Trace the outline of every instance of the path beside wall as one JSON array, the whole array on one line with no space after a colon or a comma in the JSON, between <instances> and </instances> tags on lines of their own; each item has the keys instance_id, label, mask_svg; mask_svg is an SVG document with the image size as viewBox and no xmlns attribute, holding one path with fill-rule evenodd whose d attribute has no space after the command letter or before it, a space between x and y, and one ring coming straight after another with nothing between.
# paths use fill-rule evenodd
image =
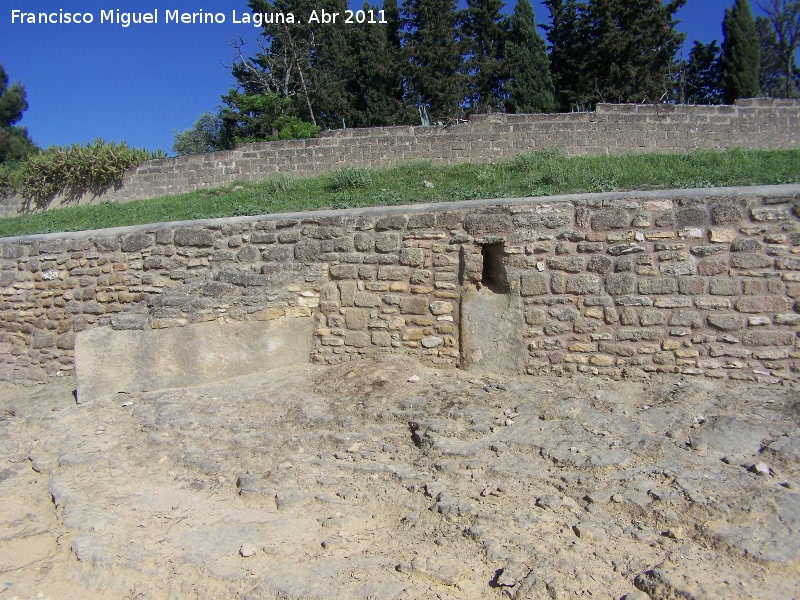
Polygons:
<instances>
[{"instance_id":1,"label":"path beside wall","mask_svg":"<svg viewBox=\"0 0 800 600\"><path fill-rule=\"evenodd\" d=\"M317 138L244 145L232 151L180 157L146 162L126 174L122 187L94 198L85 196L80 203L125 202L218 187L236 182L258 182L280 173L296 176L307 176L345 167L388 167L416 160L429 160L434 164L482 163L511 158L521 153L557 147L569 154L616 154L634 152L687 152L698 149L725 149L735 147L758 149L794 148L800 145L800 100L751 99L738 101L734 106L721 106L598 104L596 112L528 115L503 114L474 116L468 123L446 127L393 127L331 130L324 132ZM14 216L21 208L20 198L0 199L0 216ZM63 206L57 198L50 207Z\"/></svg>"},{"instance_id":2,"label":"path beside wall","mask_svg":"<svg viewBox=\"0 0 800 600\"><path fill-rule=\"evenodd\" d=\"M384 352L407 354L431 364L454 367L475 359L475 339L462 357L462 299L469 293L509 295L509 315L520 315L507 339L522 350L521 367L526 373L581 372L614 376L644 376L653 372L775 381L797 380L800 375L800 186L595 194L265 216L0 240L0 380L37 381L74 371L75 335L100 326L121 330L157 330L213 321L224 324L310 316L315 321L310 361L332 363Z\"/></svg>"}]
</instances>

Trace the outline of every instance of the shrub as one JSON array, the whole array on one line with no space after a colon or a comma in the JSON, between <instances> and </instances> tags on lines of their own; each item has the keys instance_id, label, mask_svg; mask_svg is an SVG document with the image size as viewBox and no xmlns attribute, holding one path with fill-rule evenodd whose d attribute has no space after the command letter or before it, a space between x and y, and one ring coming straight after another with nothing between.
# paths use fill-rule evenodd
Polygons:
<instances>
[{"instance_id":1,"label":"shrub","mask_svg":"<svg viewBox=\"0 0 800 600\"><path fill-rule=\"evenodd\" d=\"M366 169L345 167L345 168L330 173L331 188L335 191L364 188L369 186L372 182L372 173Z\"/></svg>"},{"instance_id":2,"label":"shrub","mask_svg":"<svg viewBox=\"0 0 800 600\"><path fill-rule=\"evenodd\" d=\"M166 157L162 151L151 152L143 149L131 148L125 143L105 142L99 139L85 146L77 145L62 147L52 146L46 150L28 159L22 168L20 180L17 185L17 191L38 208L43 208L59 194L65 195L67 200L75 200L87 192L98 194L112 187L117 187L121 185L125 170L148 160Z\"/></svg>"}]
</instances>

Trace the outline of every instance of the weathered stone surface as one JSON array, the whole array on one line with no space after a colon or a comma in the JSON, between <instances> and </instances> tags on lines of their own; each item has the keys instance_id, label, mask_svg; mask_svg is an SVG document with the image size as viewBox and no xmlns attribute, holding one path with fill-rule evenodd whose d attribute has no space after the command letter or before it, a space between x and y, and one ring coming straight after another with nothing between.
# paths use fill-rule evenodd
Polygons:
<instances>
[{"instance_id":1,"label":"weathered stone surface","mask_svg":"<svg viewBox=\"0 0 800 600\"><path fill-rule=\"evenodd\" d=\"M743 316L735 313L730 313L728 314L712 314L707 316L707 320L710 326L725 331L737 330L744 328L745 320Z\"/></svg>"},{"instance_id":2,"label":"weathered stone surface","mask_svg":"<svg viewBox=\"0 0 800 600\"><path fill-rule=\"evenodd\" d=\"M745 344L755 346L791 346L794 342L795 336L794 332L788 331L774 331L752 330L743 334L742 341Z\"/></svg>"},{"instance_id":3,"label":"weathered stone surface","mask_svg":"<svg viewBox=\"0 0 800 600\"><path fill-rule=\"evenodd\" d=\"M566 293L578 295L595 294L601 290L601 281L596 277L589 274L583 274L567 278L566 285Z\"/></svg>"},{"instance_id":4,"label":"weathered stone surface","mask_svg":"<svg viewBox=\"0 0 800 600\"><path fill-rule=\"evenodd\" d=\"M496 213L478 213L468 215L464 220L464 227L467 232L474 236L483 235L487 233L505 232L511 230L513 226L512 220L509 215Z\"/></svg>"},{"instance_id":5,"label":"weathered stone surface","mask_svg":"<svg viewBox=\"0 0 800 600\"><path fill-rule=\"evenodd\" d=\"M520 294L523 296L539 296L548 294L549 288L546 275L539 273L524 273L520 279Z\"/></svg>"},{"instance_id":6,"label":"weathered stone surface","mask_svg":"<svg viewBox=\"0 0 800 600\"><path fill-rule=\"evenodd\" d=\"M772 267L774 263L774 259L765 255L753 253L732 254L731 261L731 266L735 268L744 269L755 269Z\"/></svg>"},{"instance_id":7,"label":"weathered stone surface","mask_svg":"<svg viewBox=\"0 0 800 600\"><path fill-rule=\"evenodd\" d=\"M631 225L632 215L627 211L623 209L606 209L595 212L591 218L591 229L595 231L605 231L625 228Z\"/></svg>"},{"instance_id":8,"label":"weathered stone surface","mask_svg":"<svg viewBox=\"0 0 800 600\"><path fill-rule=\"evenodd\" d=\"M673 278L665 277L667 278L643 278L638 280L638 286L639 294L647 295L670 294L677 292L677 281Z\"/></svg>"},{"instance_id":9,"label":"weathered stone surface","mask_svg":"<svg viewBox=\"0 0 800 600\"><path fill-rule=\"evenodd\" d=\"M729 225L739 223L743 217L742 213L736 205L731 203L720 203L712 206L711 211L711 220L714 225Z\"/></svg>"},{"instance_id":10,"label":"weathered stone surface","mask_svg":"<svg viewBox=\"0 0 800 600\"><path fill-rule=\"evenodd\" d=\"M175 230L174 237L174 242L176 246L185 246L208 247L213 246L215 238L213 231L207 229L196 227L182 227Z\"/></svg>"},{"instance_id":11,"label":"weathered stone surface","mask_svg":"<svg viewBox=\"0 0 800 600\"><path fill-rule=\"evenodd\" d=\"M751 297L742 297L737 301L735 306L737 311L745 313L772 313L785 312L788 308L788 299L783 296L771 296L761 297L753 296Z\"/></svg>"},{"instance_id":12,"label":"weathered stone surface","mask_svg":"<svg viewBox=\"0 0 800 600\"><path fill-rule=\"evenodd\" d=\"M606 276L606 291L613 296L618 296L624 294L633 294L636 290L636 277L631 273L611 273Z\"/></svg>"},{"instance_id":13,"label":"weathered stone surface","mask_svg":"<svg viewBox=\"0 0 800 600\"><path fill-rule=\"evenodd\" d=\"M610 273L614 266L614 261L607 256L599 255L590 257L588 266L586 264L586 270L603 275Z\"/></svg>"},{"instance_id":14,"label":"weathered stone surface","mask_svg":"<svg viewBox=\"0 0 800 600\"><path fill-rule=\"evenodd\" d=\"M312 318L297 318L254 323L205 323L170 329L139 331L116 331L105 326L82 332L77 337L75 347L78 400L83 404L121 392L143 391L198 384L308 361L312 346L313 322Z\"/></svg>"}]
</instances>

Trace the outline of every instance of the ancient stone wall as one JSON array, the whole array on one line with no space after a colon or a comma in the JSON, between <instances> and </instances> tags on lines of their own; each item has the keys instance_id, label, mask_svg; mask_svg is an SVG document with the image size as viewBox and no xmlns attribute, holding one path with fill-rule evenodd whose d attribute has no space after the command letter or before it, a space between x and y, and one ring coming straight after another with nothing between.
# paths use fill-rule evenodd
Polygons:
<instances>
[{"instance_id":1,"label":"ancient stone wall","mask_svg":"<svg viewBox=\"0 0 800 600\"><path fill-rule=\"evenodd\" d=\"M434 364L457 366L464 362L461 325L465 293L505 295L517 309L506 324L524 354L518 362L527 373L577 371L618 376L657 372L779 381L800 377L800 185L759 188L600 194L280 215L3 239L0 278L0 380L30 381L73 372L75 334L100 325L119 330L168 328L209 321L244 322L310 315L316 320L311 360L331 363L380 352L405 353Z\"/></svg>"},{"instance_id":2,"label":"ancient stone wall","mask_svg":"<svg viewBox=\"0 0 800 600\"><path fill-rule=\"evenodd\" d=\"M244 145L232 151L180 157L147 162L127 173L121 188L94 198L83 196L81 203L108 201L123 202L218 187L240 181L262 181L278 173L296 176L310 175L345 167L387 167L415 160L428 160L437 165L470 162L489 162L509 158L521 153L557 147L569 154L613 154L633 152L681 152L699 149L751 148L756 149L797 147L800 143L800 101L755 99L739 101L732 106L644 105L598 105L596 112L556 114L475 116L468 123L446 127L391 127L324 131L319 138ZM20 198L0 199L0 216L12 216L21 209ZM57 198L50 207L62 206Z\"/></svg>"}]
</instances>

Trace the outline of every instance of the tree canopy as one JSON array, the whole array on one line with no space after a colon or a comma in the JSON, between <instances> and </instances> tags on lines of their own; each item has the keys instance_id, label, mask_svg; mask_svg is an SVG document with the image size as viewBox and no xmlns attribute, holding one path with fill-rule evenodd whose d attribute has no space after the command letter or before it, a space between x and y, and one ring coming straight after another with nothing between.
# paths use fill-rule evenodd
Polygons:
<instances>
[{"instance_id":1,"label":"tree canopy","mask_svg":"<svg viewBox=\"0 0 800 600\"><path fill-rule=\"evenodd\" d=\"M21 161L34 154L39 150L30 138L26 128L17 125L28 106L25 89L21 83L15 82L9 86L9 77L1 63L0 65L0 164L4 163Z\"/></svg>"}]
</instances>

